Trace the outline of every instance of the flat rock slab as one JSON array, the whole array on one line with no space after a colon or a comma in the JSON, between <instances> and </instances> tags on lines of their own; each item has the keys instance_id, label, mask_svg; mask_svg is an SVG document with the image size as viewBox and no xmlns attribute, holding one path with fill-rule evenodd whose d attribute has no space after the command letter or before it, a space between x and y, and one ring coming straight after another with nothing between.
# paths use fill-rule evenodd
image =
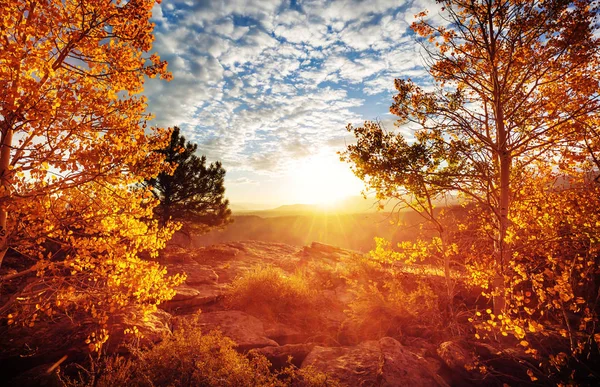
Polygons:
<instances>
[{"instance_id":1,"label":"flat rock slab","mask_svg":"<svg viewBox=\"0 0 600 387\"><path fill-rule=\"evenodd\" d=\"M185 273L187 277L185 283L186 285L191 286L206 284L215 284L219 281L219 277L212 267L205 265L185 263L186 264L166 264L168 274L173 275L171 274Z\"/></svg>"},{"instance_id":2,"label":"flat rock slab","mask_svg":"<svg viewBox=\"0 0 600 387\"><path fill-rule=\"evenodd\" d=\"M260 320L246 313L239 311L218 311L216 312L202 313L198 315L179 316L174 319L173 326L175 331L182 324L186 322L205 331L220 330L224 336L230 337L237 345L237 349L243 352L251 349L269 346L278 346L278 343L266 337L263 324Z\"/></svg>"},{"instance_id":3,"label":"flat rock slab","mask_svg":"<svg viewBox=\"0 0 600 387\"><path fill-rule=\"evenodd\" d=\"M367 341L352 347L315 347L303 361L301 367L305 368L311 366L319 371L327 373L344 384L351 386L447 386L444 380L431 369L431 365L423 358L409 351L393 338L386 337L376 341Z\"/></svg>"},{"instance_id":4,"label":"flat rock slab","mask_svg":"<svg viewBox=\"0 0 600 387\"><path fill-rule=\"evenodd\" d=\"M295 344L302 344L306 342L309 337L308 333L303 332L296 328L280 323L269 323L265 328L265 335L269 338L274 340L280 344L278 345Z\"/></svg>"},{"instance_id":5,"label":"flat rock slab","mask_svg":"<svg viewBox=\"0 0 600 387\"><path fill-rule=\"evenodd\" d=\"M281 346L273 347L272 346L256 349L255 352L265 356L271 363L273 369L279 370L288 366L290 362L297 367L300 367L307 355L312 351L316 344L309 343L307 344L289 344Z\"/></svg>"},{"instance_id":6,"label":"flat rock slab","mask_svg":"<svg viewBox=\"0 0 600 387\"><path fill-rule=\"evenodd\" d=\"M199 285L192 287L186 285L182 285L175 288L176 294L173 299L165 302L161 305L161 308L167 311L175 313L180 313L184 311L190 312L199 309L204 306L215 303L221 299L223 294L223 288L217 285Z\"/></svg>"},{"instance_id":7,"label":"flat rock slab","mask_svg":"<svg viewBox=\"0 0 600 387\"><path fill-rule=\"evenodd\" d=\"M126 346L132 342L136 342L143 347L148 347L159 342L172 333L170 328L172 316L168 313L159 309L145 315L141 312L130 309L117 314L113 315L109 321L109 337L106 344L109 352L128 352ZM125 334L125 329L130 329L136 327L141 336L137 337L130 334Z\"/></svg>"}]
</instances>

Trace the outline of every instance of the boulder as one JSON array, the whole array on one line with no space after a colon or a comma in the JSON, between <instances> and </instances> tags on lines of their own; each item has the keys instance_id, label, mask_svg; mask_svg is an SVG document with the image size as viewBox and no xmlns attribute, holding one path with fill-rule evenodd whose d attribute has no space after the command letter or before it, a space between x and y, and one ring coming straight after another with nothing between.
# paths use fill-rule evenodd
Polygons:
<instances>
[{"instance_id":1,"label":"boulder","mask_svg":"<svg viewBox=\"0 0 600 387\"><path fill-rule=\"evenodd\" d=\"M109 321L109 338L105 344L109 353L113 352L128 353L127 345L134 345L142 347L148 347L163 340L165 336L171 335L171 323L172 315L160 309L145 315L141 312L132 309L128 309L120 313L113 315ZM134 335L130 333L125 333L125 330L136 327L140 335Z\"/></svg>"},{"instance_id":2,"label":"boulder","mask_svg":"<svg viewBox=\"0 0 600 387\"><path fill-rule=\"evenodd\" d=\"M191 312L197 310L206 305L214 303L221 299L223 294L222 287L214 285L198 285L193 287L185 285L182 285L175 288L176 294L173 299L165 302L161 305L161 308L172 313Z\"/></svg>"},{"instance_id":3,"label":"boulder","mask_svg":"<svg viewBox=\"0 0 600 387\"><path fill-rule=\"evenodd\" d=\"M445 365L451 369L465 371L465 365L474 363L474 358L463 346L458 343L454 341L447 341L440 344L437 350L438 355Z\"/></svg>"},{"instance_id":4,"label":"boulder","mask_svg":"<svg viewBox=\"0 0 600 387\"><path fill-rule=\"evenodd\" d=\"M43 364L53 364L67 354L69 361L84 361L89 352L85 340L87 336L94 328L93 324L81 318L77 319L70 319L65 317L51 321L45 320L37 322L33 327L22 326L0 327L0 386L5 381L34 368L43 369ZM35 375L37 371L33 370L31 374Z\"/></svg>"},{"instance_id":5,"label":"boulder","mask_svg":"<svg viewBox=\"0 0 600 387\"><path fill-rule=\"evenodd\" d=\"M220 330L224 336L229 337L236 342L238 350L244 352L256 348L260 348L268 346L278 346L277 342L267 337L266 336L263 324L260 320L246 313L239 311L216 311L218 312L203 313L196 315L179 316L174 319L173 324L174 330L186 323L199 328L207 332L214 330Z\"/></svg>"},{"instance_id":6,"label":"boulder","mask_svg":"<svg viewBox=\"0 0 600 387\"><path fill-rule=\"evenodd\" d=\"M352 347L323 347L317 346L310 352L301 365L302 368L313 367L319 371L327 373L344 384L354 386L399 386L403 385L420 386L447 386L444 380L432 370L430 365L426 360L403 347L398 341L389 337L385 337L379 340L366 341Z\"/></svg>"},{"instance_id":7,"label":"boulder","mask_svg":"<svg viewBox=\"0 0 600 387\"><path fill-rule=\"evenodd\" d=\"M33 387L58 387L65 386L58 375L58 371L54 364L50 363L48 364L43 364L35 367L11 379L6 386Z\"/></svg>"},{"instance_id":8,"label":"boulder","mask_svg":"<svg viewBox=\"0 0 600 387\"><path fill-rule=\"evenodd\" d=\"M219 277L212 267L193 263L187 263L183 264L166 264L168 275L180 273L186 273L186 279L185 284L189 286L201 285L205 284L212 285L218 283Z\"/></svg>"},{"instance_id":9,"label":"boulder","mask_svg":"<svg viewBox=\"0 0 600 387\"><path fill-rule=\"evenodd\" d=\"M266 337L276 341L279 345L294 344L298 344L305 343L309 336L308 334L303 332L296 328L280 323L274 322L265 327L265 333Z\"/></svg>"},{"instance_id":10,"label":"boulder","mask_svg":"<svg viewBox=\"0 0 600 387\"><path fill-rule=\"evenodd\" d=\"M290 363L298 367L300 367L303 361L316 345L312 343L306 344L289 344L281 346L273 346L265 347L253 350L253 351L266 357L271 362L273 370L279 370L287 367Z\"/></svg>"}]
</instances>

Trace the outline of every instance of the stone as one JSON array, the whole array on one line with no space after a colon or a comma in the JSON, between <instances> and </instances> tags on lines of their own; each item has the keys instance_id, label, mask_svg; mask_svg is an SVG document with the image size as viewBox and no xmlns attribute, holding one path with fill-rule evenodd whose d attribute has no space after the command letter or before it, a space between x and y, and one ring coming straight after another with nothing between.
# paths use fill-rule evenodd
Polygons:
<instances>
[{"instance_id":1,"label":"stone","mask_svg":"<svg viewBox=\"0 0 600 387\"><path fill-rule=\"evenodd\" d=\"M223 295L223 291L220 286L210 285L200 285L193 287L182 285L174 289L177 293L172 300L167 301L162 304L161 308L169 312L181 314L181 312L192 312L199 309L204 306L214 303L220 300Z\"/></svg>"},{"instance_id":2,"label":"stone","mask_svg":"<svg viewBox=\"0 0 600 387\"><path fill-rule=\"evenodd\" d=\"M278 343L266 336L263 324L260 320L246 313L239 311L219 311L215 312L203 313L197 315L177 316L172 323L175 331L180 326L186 322L207 332L214 330L220 330L224 336L230 337L237 345L237 349L242 352L247 351L251 349L269 346L278 346Z\"/></svg>"},{"instance_id":3,"label":"stone","mask_svg":"<svg viewBox=\"0 0 600 387\"><path fill-rule=\"evenodd\" d=\"M474 360L467 350L464 349L459 343L452 341L447 341L440 344L437 350L437 354L446 366L453 369L464 371L467 364L473 363Z\"/></svg>"},{"instance_id":4,"label":"stone","mask_svg":"<svg viewBox=\"0 0 600 387\"><path fill-rule=\"evenodd\" d=\"M389 337L385 337L379 340L366 341L352 347L323 347L317 346L310 352L301 365L302 368L312 367L319 371L327 373L344 384L354 386L399 386L403 385L418 386L447 386L444 380L434 372L428 362L421 357L411 352L394 339Z\"/></svg>"},{"instance_id":5,"label":"stone","mask_svg":"<svg viewBox=\"0 0 600 387\"><path fill-rule=\"evenodd\" d=\"M211 285L218 283L219 277L212 267L206 265L192 264L187 263L183 264L166 264L168 275L180 273L186 273L186 279L185 284L190 286L206 284Z\"/></svg>"},{"instance_id":6,"label":"stone","mask_svg":"<svg viewBox=\"0 0 600 387\"><path fill-rule=\"evenodd\" d=\"M271 323L267 326L265 326L265 335L269 338L275 340L279 345L294 344L300 344L305 342L308 338L308 334L302 332L296 328L289 326L285 324L274 322L276 323Z\"/></svg>"},{"instance_id":7,"label":"stone","mask_svg":"<svg viewBox=\"0 0 600 387\"><path fill-rule=\"evenodd\" d=\"M272 366L271 368L275 370L279 370L287 367L290 363L298 367L300 367L303 361L316 345L312 343L306 344L289 344L275 347L273 346L265 347L253 350L256 353L263 355L271 362Z\"/></svg>"},{"instance_id":8,"label":"stone","mask_svg":"<svg viewBox=\"0 0 600 387\"><path fill-rule=\"evenodd\" d=\"M113 352L128 353L127 345L134 344L143 347L148 347L161 341L167 336L171 335L171 322L172 316L166 311L159 309L146 315L132 308L112 316L109 320L109 337L105 345L109 353ZM140 334L137 338L134 334L125 334L125 329L133 329L135 326Z\"/></svg>"}]
</instances>

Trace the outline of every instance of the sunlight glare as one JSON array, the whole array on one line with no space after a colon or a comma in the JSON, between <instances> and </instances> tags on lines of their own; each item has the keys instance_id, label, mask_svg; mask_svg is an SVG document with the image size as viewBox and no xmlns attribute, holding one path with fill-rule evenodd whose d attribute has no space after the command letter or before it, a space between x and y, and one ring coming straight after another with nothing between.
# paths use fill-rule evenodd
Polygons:
<instances>
[{"instance_id":1,"label":"sunlight glare","mask_svg":"<svg viewBox=\"0 0 600 387\"><path fill-rule=\"evenodd\" d=\"M349 165L340 161L338 156L334 152L330 153L321 153L298 161L290 172L291 178L290 178L296 202L310 204L316 204L326 207L333 207L343 199L349 196L355 196L359 195L363 187L361 180L356 177L351 171Z\"/></svg>"}]
</instances>

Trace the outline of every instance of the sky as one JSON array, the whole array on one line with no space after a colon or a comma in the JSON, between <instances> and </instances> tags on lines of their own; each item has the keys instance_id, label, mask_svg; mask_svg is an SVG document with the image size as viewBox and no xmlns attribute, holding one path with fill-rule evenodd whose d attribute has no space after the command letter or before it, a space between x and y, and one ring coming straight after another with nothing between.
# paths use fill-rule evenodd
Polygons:
<instances>
[{"instance_id":1,"label":"sky","mask_svg":"<svg viewBox=\"0 0 600 387\"><path fill-rule=\"evenodd\" d=\"M439 17L439 9L434 0L370 0L308 1L294 0L272 1L262 0L164 0L155 6L152 18L156 26L153 50L168 62L174 79L170 82L149 79L144 90L149 102L149 111L155 115L154 126L179 126L186 139L198 144L199 153L206 155L209 161L220 160L226 170L226 195L234 205L272 207L285 204L333 202L343 197L359 195L364 185L350 172L350 166L339 161L338 151L343 151L354 137L344 129L348 123L360 124L366 120L379 120L387 127L393 127L394 117L388 113L394 93L393 82L395 78L409 78L426 83L427 77L419 47L409 27L417 13L429 8L431 17Z\"/></svg>"}]
</instances>

